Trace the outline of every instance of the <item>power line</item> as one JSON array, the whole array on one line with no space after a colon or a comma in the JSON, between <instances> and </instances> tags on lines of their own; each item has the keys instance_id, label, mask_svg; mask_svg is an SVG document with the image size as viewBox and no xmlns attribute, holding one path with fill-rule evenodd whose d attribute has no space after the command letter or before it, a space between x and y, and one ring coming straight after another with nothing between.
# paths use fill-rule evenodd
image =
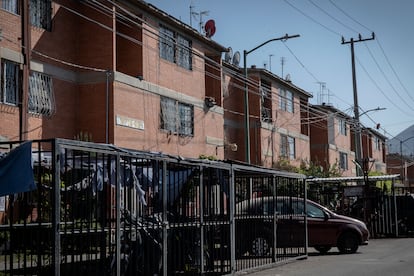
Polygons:
<instances>
[{"instance_id":1,"label":"power line","mask_svg":"<svg viewBox=\"0 0 414 276\"><path fill-rule=\"evenodd\" d=\"M336 4L331 0L328 1L334 6L346 16L353 21L367 30L372 33L373 31L373 30L367 27L358 21L356 20L342 9Z\"/></svg>"},{"instance_id":2,"label":"power line","mask_svg":"<svg viewBox=\"0 0 414 276\"><path fill-rule=\"evenodd\" d=\"M307 18L313 22L317 24L323 28L336 35L341 36L341 34L332 29L325 25L319 22L310 16L305 13L301 10L289 2L288 0L284 0L284 2L300 13Z\"/></svg>"},{"instance_id":3,"label":"power line","mask_svg":"<svg viewBox=\"0 0 414 276\"><path fill-rule=\"evenodd\" d=\"M320 10L326 15L336 22L338 23L349 30L353 31L353 32L357 33L359 32L354 29L346 25L330 14L323 9L313 1L312 0L308 0L309 2Z\"/></svg>"},{"instance_id":4,"label":"power line","mask_svg":"<svg viewBox=\"0 0 414 276\"><path fill-rule=\"evenodd\" d=\"M374 61L376 65L386 81L390 86L392 89L397 95L401 101L405 103L408 108L414 111L414 108L407 103L401 96L392 84L387 76L379 65L377 61L368 47L367 48L368 52Z\"/></svg>"}]
</instances>

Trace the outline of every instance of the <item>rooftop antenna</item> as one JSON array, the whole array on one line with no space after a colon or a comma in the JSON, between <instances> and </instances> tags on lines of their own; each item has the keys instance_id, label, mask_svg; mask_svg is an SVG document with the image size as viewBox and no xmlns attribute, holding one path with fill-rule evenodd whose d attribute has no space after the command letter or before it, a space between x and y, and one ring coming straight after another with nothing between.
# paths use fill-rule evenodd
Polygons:
<instances>
[{"instance_id":1,"label":"rooftop antenna","mask_svg":"<svg viewBox=\"0 0 414 276\"><path fill-rule=\"evenodd\" d=\"M199 14L199 28L200 28L199 32L202 33L203 30L204 32L203 27L203 23L204 23L202 19L203 15L208 15L209 13L209 11L201 11Z\"/></svg>"},{"instance_id":2,"label":"rooftop antenna","mask_svg":"<svg viewBox=\"0 0 414 276\"><path fill-rule=\"evenodd\" d=\"M326 102L325 101L326 82L317 82L319 85L318 102L319 106L320 105L325 102L326 104L329 104L329 102ZM329 99L327 100L329 101Z\"/></svg>"},{"instance_id":3,"label":"rooftop antenna","mask_svg":"<svg viewBox=\"0 0 414 276\"><path fill-rule=\"evenodd\" d=\"M284 65L286 60L285 57L281 57L280 59L281 65L281 76L283 79L284 71Z\"/></svg>"},{"instance_id":4,"label":"rooftop antenna","mask_svg":"<svg viewBox=\"0 0 414 276\"><path fill-rule=\"evenodd\" d=\"M196 16L199 16L199 13L198 13L193 10L195 7L196 6L190 5L190 25L192 28L192 18L195 17L193 18L197 19Z\"/></svg>"}]
</instances>

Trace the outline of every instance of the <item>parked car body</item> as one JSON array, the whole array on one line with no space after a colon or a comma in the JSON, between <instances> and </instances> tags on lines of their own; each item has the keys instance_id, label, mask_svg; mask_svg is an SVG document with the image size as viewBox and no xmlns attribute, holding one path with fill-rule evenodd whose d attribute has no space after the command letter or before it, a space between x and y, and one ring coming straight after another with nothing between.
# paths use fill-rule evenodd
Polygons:
<instances>
[{"instance_id":1,"label":"parked car body","mask_svg":"<svg viewBox=\"0 0 414 276\"><path fill-rule=\"evenodd\" d=\"M326 253L333 247L337 247L341 253L353 253L357 251L359 246L367 244L369 237L369 232L364 222L347 216L339 215L320 205L310 200L306 200L306 207L305 209L304 199L295 197L260 197L240 202L236 206L236 251L240 254L244 254L248 252L255 255L265 255L270 253L270 249L275 245L278 247L299 247L306 246L306 230L307 230L308 246L313 247L322 253ZM274 244L274 233L275 228L277 240ZM307 229L304 227L307 220Z\"/></svg>"}]
</instances>

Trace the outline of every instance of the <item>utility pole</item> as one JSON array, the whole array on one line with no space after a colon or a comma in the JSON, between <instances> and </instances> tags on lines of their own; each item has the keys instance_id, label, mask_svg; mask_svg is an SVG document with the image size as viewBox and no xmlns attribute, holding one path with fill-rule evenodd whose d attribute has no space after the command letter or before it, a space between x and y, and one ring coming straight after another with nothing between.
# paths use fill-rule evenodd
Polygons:
<instances>
[{"instance_id":1,"label":"utility pole","mask_svg":"<svg viewBox=\"0 0 414 276\"><path fill-rule=\"evenodd\" d=\"M363 172L362 169L362 159L363 155L362 151L361 128L359 118L359 107L358 102L357 85L356 81L355 60L354 47L354 43L366 41L375 39L375 35L373 32L371 38L362 38L360 34L359 35L357 41L352 38L348 41L345 41L344 37L342 37L342 44L350 44L351 46L352 71L353 85L354 109L354 113L355 135L355 162L359 164L356 167L357 176L361 176Z\"/></svg>"},{"instance_id":2,"label":"utility pole","mask_svg":"<svg viewBox=\"0 0 414 276\"><path fill-rule=\"evenodd\" d=\"M359 110L357 89L355 65L354 43L366 41L375 39L375 35L376 34L372 33L372 37L363 39L359 33L358 40L351 39L347 42L342 36L342 44L350 44L351 46L352 69L353 85L354 108L355 132L355 156L356 170L357 176L363 175L364 183L364 222L370 227L369 217L371 210L371 206L369 196L370 193L369 188L368 174L369 172L369 157L363 158L362 146L361 135L361 127L359 119Z\"/></svg>"}]
</instances>

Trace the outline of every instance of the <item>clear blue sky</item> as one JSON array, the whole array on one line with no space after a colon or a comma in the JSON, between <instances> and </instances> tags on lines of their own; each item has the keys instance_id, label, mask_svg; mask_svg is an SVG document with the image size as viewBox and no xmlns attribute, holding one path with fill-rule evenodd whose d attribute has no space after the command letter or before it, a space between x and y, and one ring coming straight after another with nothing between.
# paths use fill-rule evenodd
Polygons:
<instances>
[{"instance_id":1,"label":"clear blue sky","mask_svg":"<svg viewBox=\"0 0 414 276\"><path fill-rule=\"evenodd\" d=\"M243 57L243 50L250 50L270 39L280 37L286 34L292 35L299 34L299 38L290 39L284 43L280 41L272 42L249 54L247 58L247 64L269 69L277 75L282 76L281 58L284 57L283 76L289 75L294 84L313 94L311 103L316 104L326 102L352 116L354 103L352 79L350 44L342 45L342 35L347 42L352 38L357 41L359 33L364 38L370 38L373 31L377 39L364 42L355 43L357 86L361 118L361 122L367 127L375 128L378 122L381 126L379 132L390 138L397 135L405 129L414 124L414 40L412 28L414 28L414 1L408 0L229 0L148 0L148 2L190 26L190 5L195 13L206 12L202 17L203 23L212 18L216 25L216 32L211 39L226 47L232 47L233 52L239 51ZM194 15L191 20L191 25L199 31L199 17ZM378 107L385 108L387 110L365 112Z\"/></svg>"}]
</instances>

